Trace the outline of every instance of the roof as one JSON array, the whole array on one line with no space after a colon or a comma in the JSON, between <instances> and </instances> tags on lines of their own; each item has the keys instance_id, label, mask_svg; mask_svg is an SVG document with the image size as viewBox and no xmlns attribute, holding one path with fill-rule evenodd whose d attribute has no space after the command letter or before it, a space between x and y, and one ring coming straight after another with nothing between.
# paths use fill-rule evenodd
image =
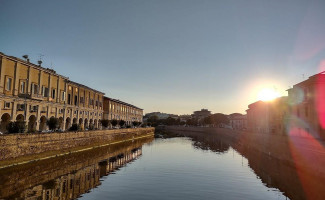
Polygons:
<instances>
[{"instance_id":1,"label":"roof","mask_svg":"<svg viewBox=\"0 0 325 200\"><path fill-rule=\"evenodd\" d=\"M5 55L4 53L0 52L0 55L3 56L4 56L9 59L12 60L25 64L25 65L33 67L40 70L45 71L51 74L62 77L62 78L66 79L67 82L77 85L81 87L83 87L96 92L104 95L105 93L98 91L82 84L69 80L69 77L66 77L62 75L58 74L57 74L55 70L49 68L45 68L40 65L37 65L32 63L16 57L12 56Z\"/></svg>"},{"instance_id":2,"label":"roof","mask_svg":"<svg viewBox=\"0 0 325 200\"><path fill-rule=\"evenodd\" d=\"M45 71L49 73L54 75L59 76L65 79L69 79L70 78L59 74L57 74L55 70L49 68L45 68L40 65L37 65L35 64L24 60L16 57L7 55L1 52L0 51L0 55L6 57L8 59L22 63L25 65L33 67L40 70Z\"/></svg>"},{"instance_id":3,"label":"roof","mask_svg":"<svg viewBox=\"0 0 325 200\"><path fill-rule=\"evenodd\" d=\"M114 102L125 105L138 109L143 110L142 108L137 107L133 105L122 101L117 99L115 99L108 97L104 96L104 99L107 99Z\"/></svg>"},{"instance_id":4,"label":"roof","mask_svg":"<svg viewBox=\"0 0 325 200\"><path fill-rule=\"evenodd\" d=\"M90 90L94 91L103 95L105 95L105 93L99 91L91 88L82 84L69 80L66 81L69 83L71 83L79 86L82 87L86 88Z\"/></svg>"}]
</instances>

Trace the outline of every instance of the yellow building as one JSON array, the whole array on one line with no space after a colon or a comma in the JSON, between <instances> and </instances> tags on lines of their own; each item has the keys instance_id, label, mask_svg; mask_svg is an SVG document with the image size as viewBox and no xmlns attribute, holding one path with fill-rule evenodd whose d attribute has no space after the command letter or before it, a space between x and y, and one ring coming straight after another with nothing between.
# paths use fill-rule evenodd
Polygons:
<instances>
[{"instance_id":1,"label":"yellow building","mask_svg":"<svg viewBox=\"0 0 325 200\"><path fill-rule=\"evenodd\" d=\"M137 107L133 105L114 99L108 97L104 97L104 119L109 120L114 120L112 119L120 120L124 120L126 123L126 125L131 125L133 121L138 122L143 122L143 109Z\"/></svg>"},{"instance_id":2,"label":"yellow building","mask_svg":"<svg viewBox=\"0 0 325 200\"><path fill-rule=\"evenodd\" d=\"M86 128L99 128L103 113L103 97L104 93L95 90L81 84L70 81L67 77L57 74L54 70L42 67L41 62L37 65L29 62L29 59L24 60L0 53L0 114L1 118L0 129L1 132L7 132L7 126L10 121L26 121L28 132L48 130L46 121L53 117L59 119L59 129L64 130L69 129L73 123L78 123Z\"/></svg>"}]
</instances>

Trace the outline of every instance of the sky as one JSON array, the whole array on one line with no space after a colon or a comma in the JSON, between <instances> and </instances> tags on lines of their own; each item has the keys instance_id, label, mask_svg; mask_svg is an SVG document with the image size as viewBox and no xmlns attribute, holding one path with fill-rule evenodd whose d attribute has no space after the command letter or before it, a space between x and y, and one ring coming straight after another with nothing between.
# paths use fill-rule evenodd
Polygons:
<instances>
[{"instance_id":1,"label":"sky","mask_svg":"<svg viewBox=\"0 0 325 200\"><path fill-rule=\"evenodd\" d=\"M250 103L257 101L259 92L265 88L272 88L282 95L287 95L286 89L325 69L325 1L321 0L152 0L92 0L59 0L55 1L33 0L26 1L12 0L0 0L0 52L17 57L28 54L34 64L41 57L44 67L49 67L72 80L103 92L109 97L115 98L143 108L145 113L157 111L176 114L190 114L195 110L206 108L215 113L221 112L227 114L236 112L244 113Z\"/></svg>"}]
</instances>

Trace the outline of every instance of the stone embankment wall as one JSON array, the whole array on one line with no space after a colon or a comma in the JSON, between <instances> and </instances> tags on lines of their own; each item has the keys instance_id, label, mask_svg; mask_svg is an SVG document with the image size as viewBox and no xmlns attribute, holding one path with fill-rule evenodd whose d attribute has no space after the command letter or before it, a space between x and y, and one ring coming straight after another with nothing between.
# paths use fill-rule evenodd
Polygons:
<instances>
[{"instance_id":1,"label":"stone embankment wall","mask_svg":"<svg viewBox=\"0 0 325 200\"><path fill-rule=\"evenodd\" d=\"M53 151L54 155L61 152L61 153L66 152L72 149L80 149L84 148L97 146L116 141L121 141L147 135L149 134L153 134L155 128L137 128L135 129L125 129L103 130L80 132L49 133L43 134L20 134L4 135L0 135L0 161L13 158L30 155Z\"/></svg>"}]
</instances>

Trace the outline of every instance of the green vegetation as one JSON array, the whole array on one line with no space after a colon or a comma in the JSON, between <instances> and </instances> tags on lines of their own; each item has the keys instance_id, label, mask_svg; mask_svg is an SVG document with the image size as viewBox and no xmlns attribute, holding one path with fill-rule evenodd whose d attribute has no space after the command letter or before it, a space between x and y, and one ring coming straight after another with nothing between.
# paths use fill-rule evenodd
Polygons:
<instances>
[{"instance_id":1,"label":"green vegetation","mask_svg":"<svg viewBox=\"0 0 325 200\"><path fill-rule=\"evenodd\" d=\"M50 130L54 131L55 130L58 128L59 122L58 118L51 117L48 121L47 119L47 124Z\"/></svg>"},{"instance_id":2,"label":"green vegetation","mask_svg":"<svg viewBox=\"0 0 325 200\"><path fill-rule=\"evenodd\" d=\"M24 133L26 128L26 122L24 121L16 121L14 122L9 122L9 124L7 126L8 133Z\"/></svg>"},{"instance_id":3,"label":"green vegetation","mask_svg":"<svg viewBox=\"0 0 325 200\"><path fill-rule=\"evenodd\" d=\"M126 122L124 120L120 120L119 123L120 127L123 127L124 126Z\"/></svg>"},{"instance_id":4,"label":"green vegetation","mask_svg":"<svg viewBox=\"0 0 325 200\"><path fill-rule=\"evenodd\" d=\"M102 122L101 123L103 127L107 128L109 126L110 122L109 120L105 119L100 121Z\"/></svg>"},{"instance_id":5,"label":"green vegetation","mask_svg":"<svg viewBox=\"0 0 325 200\"><path fill-rule=\"evenodd\" d=\"M70 131L77 131L81 130L81 129L80 125L79 125L75 123L73 124L72 125L69 130Z\"/></svg>"},{"instance_id":6,"label":"green vegetation","mask_svg":"<svg viewBox=\"0 0 325 200\"><path fill-rule=\"evenodd\" d=\"M118 123L119 122L115 119L111 120L111 123L114 128Z\"/></svg>"}]
</instances>

